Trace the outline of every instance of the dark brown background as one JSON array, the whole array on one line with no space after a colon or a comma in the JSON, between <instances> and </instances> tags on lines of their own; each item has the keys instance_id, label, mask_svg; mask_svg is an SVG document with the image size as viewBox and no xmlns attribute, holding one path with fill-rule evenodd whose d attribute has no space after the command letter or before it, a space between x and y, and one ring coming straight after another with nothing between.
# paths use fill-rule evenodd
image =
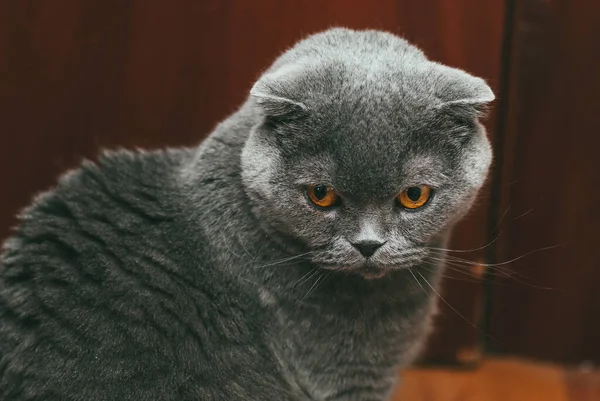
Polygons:
<instances>
[{"instance_id":1,"label":"dark brown background","mask_svg":"<svg viewBox=\"0 0 600 401\"><path fill-rule=\"evenodd\" d=\"M252 83L279 53L306 35L332 26L383 29L398 33L424 49L431 58L486 78L499 98L486 123L495 146L496 162L493 174L476 210L458 227L452 247L463 250L481 247L500 235L490 246L476 252L455 254L484 264L503 262L525 255L522 259L488 269L483 277L475 267L449 271L443 296L457 311L443 304L426 361L471 363L479 358L482 344L488 352L510 353L565 362L600 361L600 295L595 287L600 283L600 263L596 257L600 223L599 127L596 109L600 104L600 5L596 1L540 0L434 0L418 2L409 0L351 1L206 0L186 1L58 0L54 1L0 0L0 239L7 237L16 212L28 203L36 192L49 188L59 174L104 147L158 147L196 144L244 100Z\"/></svg>"}]
</instances>

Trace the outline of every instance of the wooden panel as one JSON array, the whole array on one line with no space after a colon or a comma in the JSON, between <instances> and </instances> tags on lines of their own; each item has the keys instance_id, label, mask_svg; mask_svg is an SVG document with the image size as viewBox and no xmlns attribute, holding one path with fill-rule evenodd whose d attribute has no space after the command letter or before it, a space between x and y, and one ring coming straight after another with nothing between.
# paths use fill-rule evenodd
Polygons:
<instances>
[{"instance_id":1,"label":"wooden panel","mask_svg":"<svg viewBox=\"0 0 600 401\"><path fill-rule=\"evenodd\" d=\"M200 141L216 123L243 102L252 83L279 53L307 34L339 25L355 28L379 28L402 34L421 47L434 59L463 68L488 79L494 89L498 87L503 14L503 0L466 0L461 2L438 0L425 2L384 0L371 4L356 0L306 1L247 1L197 0L170 2L155 0L134 1L102 0L60 0L60 7L51 1L3 0L0 4L0 76L7 77L0 95L0 186L7 190L0 199L0 238L6 237L17 209L27 204L34 193L49 187L60 172L77 164L82 157L92 157L100 147L148 147L189 145ZM466 347L465 355L470 355L478 332L465 320L477 322L476 307L482 285L462 280L470 277L459 274L446 284L445 296L464 318L442 304L439 334L431 341L431 357L439 361L454 361L457 349ZM486 243L486 201L482 201L478 211L459 227L452 248L474 248ZM467 256L476 260L482 257L477 253Z\"/></svg>"},{"instance_id":2,"label":"wooden panel","mask_svg":"<svg viewBox=\"0 0 600 401\"><path fill-rule=\"evenodd\" d=\"M505 136L503 153L504 157L498 215L505 214L501 226L503 233L496 249L495 262L501 262L523 257L513 263L498 267L492 302L490 325L492 340L489 345L498 351L566 362L587 360L600 362L600 293L597 288L600 281L600 260L598 253L600 218L600 170L598 163L600 140L597 108L600 102L600 3L596 1L540 0L516 1ZM501 271L507 269L515 278L504 277Z\"/></svg>"}]
</instances>

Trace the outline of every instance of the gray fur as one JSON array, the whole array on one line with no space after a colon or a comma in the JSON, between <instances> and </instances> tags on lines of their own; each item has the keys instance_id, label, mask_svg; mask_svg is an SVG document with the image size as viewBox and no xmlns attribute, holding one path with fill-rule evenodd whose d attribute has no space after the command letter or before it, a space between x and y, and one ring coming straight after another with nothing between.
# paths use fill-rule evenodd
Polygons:
<instances>
[{"instance_id":1,"label":"gray fur","mask_svg":"<svg viewBox=\"0 0 600 401\"><path fill-rule=\"evenodd\" d=\"M335 29L309 37L282 55L255 84L245 105L218 126L198 148L150 152L112 152L62 177L56 189L39 197L20 217L21 223L3 248L0 270L0 400L385 400L396 382L397 372L413 360L426 337L436 298L424 279L437 288L442 267L430 258L439 258L453 224L468 210L487 173L492 153L483 126L476 120L494 96L483 80L427 60L422 52L396 36L382 32ZM313 207L304 194L305 185L327 183L340 191L343 203L329 211ZM402 188L430 184L436 191L426 206L415 211L404 210L393 201ZM367 261L349 242L358 240L388 241Z\"/></svg>"}]
</instances>

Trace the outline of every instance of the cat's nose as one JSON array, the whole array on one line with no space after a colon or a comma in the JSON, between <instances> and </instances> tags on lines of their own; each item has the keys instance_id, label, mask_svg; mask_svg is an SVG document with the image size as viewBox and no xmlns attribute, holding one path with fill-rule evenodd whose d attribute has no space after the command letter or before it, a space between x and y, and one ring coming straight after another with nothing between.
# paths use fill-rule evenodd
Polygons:
<instances>
[{"instance_id":1,"label":"cat's nose","mask_svg":"<svg viewBox=\"0 0 600 401\"><path fill-rule=\"evenodd\" d=\"M385 244L385 242L371 241L360 241L351 244L365 257L369 257L373 255L376 251L378 249L383 245Z\"/></svg>"}]
</instances>

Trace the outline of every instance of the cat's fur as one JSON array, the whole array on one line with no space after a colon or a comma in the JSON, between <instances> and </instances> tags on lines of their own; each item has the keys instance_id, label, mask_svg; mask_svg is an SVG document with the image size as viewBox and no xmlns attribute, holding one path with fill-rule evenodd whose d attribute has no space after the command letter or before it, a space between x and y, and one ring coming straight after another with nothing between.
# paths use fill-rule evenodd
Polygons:
<instances>
[{"instance_id":1,"label":"cat's fur","mask_svg":"<svg viewBox=\"0 0 600 401\"><path fill-rule=\"evenodd\" d=\"M443 257L442 248L453 224L467 211L486 176L491 156L488 140L477 118L494 96L483 80L427 60L422 52L396 36L382 32L336 29L309 37L281 56L254 86L246 103L215 129L199 148L148 152L112 152L63 176L55 189L38 197L20 216L20 225L4 246L0 266L0 400L104 400L384 400L394 386L398 370L412 361L427 333L436 298L428 283L437 287L442 267L429 257ZM342 194L342 203L329 211L312 206L304 193L305 184L329 183ZM423 184L436 188L433 198L423 208L408 212L395 203L395 197L404 187ZM359 239L387 241L368 262L349 243Z\"/></svg>"}]
</instances>

